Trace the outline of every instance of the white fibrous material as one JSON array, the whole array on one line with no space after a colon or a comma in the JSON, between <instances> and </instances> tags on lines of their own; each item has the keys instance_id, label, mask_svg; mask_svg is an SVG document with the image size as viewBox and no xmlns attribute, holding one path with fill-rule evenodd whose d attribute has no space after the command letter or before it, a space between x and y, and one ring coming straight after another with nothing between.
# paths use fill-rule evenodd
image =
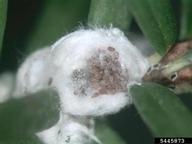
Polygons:
<instances>
[{"instance_id":1,"label":"white fibrous material","mask_svg":"<svg viewBox=\"0 0 192 144\"><path fill-rule=\"evenodd\" d=\"M44 48L30 55L20 67L17 73L16 80L16 86L14 94L14 97L21 97L25 95L26 94L33 93L43 89L46 89L49 85L52 80L51 77L52 68L50 65L51 63L49 62L50 54L50 48L48 47L49 48Z\"/></svg>"},{"instance_id":2,"label":"white fibrous material","mask_svg":"<svg viewBox=\"0 0 192 144\"><path fill-rule=\"evenodd\" d=\"M2 103L6 101L11 98L12 93L13 91L14 83L14 79L15 79L13 74L9 72L6 72L0 75L0 103Z\"/></svg>"},{"instance_id":3,"label":"white fibrous material","mask_svg":"<svg viewBox=\"0 0 192 144\"><path fill-rule=\"evenodd\" d=\"M116 28L105 29L101 28L97 28L95 29L87 29L89 30L82 29L67 35L62 38L50 47L40 50L29 56L19 69L17 76L17 80L16 95L35 92L47 88L53 88L57 91L60 98L61 111L59 123L50 128L37 134L44 143L49 144L88 144L92 143L96 144L100 143L94 135L93 117L115 113L127 105L131 103L131 96L128 91L129 86L136 83L141 83L141 79L146 72L149 66L147 60L140 52L137 48L133 46L130 42L120 30Z\"/></svg>"},{"instance_id":4,"label":"white fibrous material","mask_svg":"<svg viewBox=\"0 0 192 144\"><path fill-rule=\"evenodd\" d=\"M143 76L148 68L148 62L134 46L129 41L120 30L116 28L106 29L98 29L80 30L72 33L58 40L52 47L52 62L55 67L55 74L53 78L53 84L60 96L62 110L66 113L74 115L99 116L118 112L122 108L131 102L131 98L127 91L127 86L133 83L140 83Z\"/></svg>"},{"instance_id":5,"label":"white fibrous material","mask_svg":"<svg viewBox=\"0 0 192 144\"><path fill-rule=\"evenodd\" d=\"M100 142L96 137L94 134L94 123L93 119L86 117L71 116L71 115L62 114L58 123L54 126L49 129L38 133L37 135L44 143L49 144L100 144Z\"/></svg>"}]
</instances>

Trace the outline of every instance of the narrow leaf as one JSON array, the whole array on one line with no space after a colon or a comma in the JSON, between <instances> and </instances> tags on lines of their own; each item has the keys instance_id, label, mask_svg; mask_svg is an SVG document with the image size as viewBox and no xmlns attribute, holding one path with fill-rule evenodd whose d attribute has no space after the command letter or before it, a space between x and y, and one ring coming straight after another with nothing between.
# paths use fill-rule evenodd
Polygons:
<instances>
[{"instance_id":1,"label":"narrow leaf","mask_svg":"<svg viewBox=\"0 0 192 144\"><path fill-rule=\"evenodd\" d=\"M192 18L192 1L190 0L183 0L181 1L182 3L182 7L181 22L181 29L180 34L181 32L181 38L184 39L192 38L192 21L191 16Z\"/></svg>"},{"instance_id":2,"label":"narrow leaf","mask_svg":"<svg viewBox=\"0 0 192 144\"><path fill-rule=\"evenodd\" d=\"M129 12L128 11L128 5L127 0L92 0L91 2L90 13L89 11L88 21L89 25L103 26L107 26L108 27L112 25L121 29L124 30L128 29L129 26L131 21L131 16Z\"/></svg>"},{"instance_id":3,"label":"narrow leaf","mask_svg":"<svg viewBox=\"0 0 192 144\"><path fill-rule=\"evenodd\" d=\"M103 122L98 122L97 120L96 127L96 135L103 144L124 144L126 143L113 129L105 123Z\"/></svg>"},{"instance_id":4,"label":"narrow leaf","mask_svg":"<svg viewBox=\"0 0 192 144\"><path fill-rule=\"evenodd\" d=\"M28 134L26 135L34 134L34 133L48 128L52 126L56 123L59 118L59 99L56 93L51 91L43 91L38 93L27 96L21 99L13 99L8 101L8 102L0 104L0 140L9 138L8 139L16 137L18 138L22 136Z\"/></svg>"},{"instance_id":5,"label":"narrow leaf","mask_svg":"<svg viewBox=\"0 0 192 144\"><path fill-rule=\"evenodd\" d=\"M0 0L0 53L1 51L2 46L4 31L6 23L7 9L8 0Z\"/></svg>"},{"instance_id":6,"label":"narrow leaf","mask_svg":"<svg viewBox=\"0 0 192 144\"><path fill-rule=\"evenodd\" d=\"M146 83L140 86L133 86L131 89L131 93L133 97L133 101L136 107L136 108L144 121L149 127L154 134L155 136L176 137L191 137L192 135L192 124L191 126L192 118L192 114L175 94L166 88L160 85L153 83Z\"/></svg>"},{"instance_id":7,"label":"narrow leaf","mask_svg":"<svg viewBox=\"0 0 192 144\"><path fill-rule=\"evenodd\" d=\"M128 0L128 4L129 8L140 27L143 32L145 35L151 42L154 48L159 54L164 55L167 51L174 43L177 37L177 30L175 17L173 13L173 10L171 6L171 2L168 0L157 0L159 1L153 0Z\"/></svg>"}]
</instances>

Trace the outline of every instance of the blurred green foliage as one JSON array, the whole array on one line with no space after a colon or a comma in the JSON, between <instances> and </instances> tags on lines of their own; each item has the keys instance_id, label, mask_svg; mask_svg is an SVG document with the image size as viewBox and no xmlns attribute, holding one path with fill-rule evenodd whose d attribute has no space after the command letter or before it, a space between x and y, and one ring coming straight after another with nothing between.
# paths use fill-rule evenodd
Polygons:
<instances>
[{"instance_id":1,"label":"blurred green foliage","mask_svg":"<svg viewBox=\"0 0 192 144\"><path fill-rule=\"evenodd\" d=\"M26 135L31 135L35 133L48 128L55 124L59 119L59 98L55 92L48 90L40 92L39 92L35 94L23 96L25 97L21 99L12 99L7 102L3 103L0 104L0 142L1 140L20 139L25 138Z\"/></svg>"},{"instance_id":2,"label":"blurred green foliage","mask_svg":"<svg viewBox=\"0 0 192 144\"><path fill-rule=\"evenodd\" d=\"M4 31L6 23L7 10L7 6L8 0L0 0L0 53L1 51L2 43L3 41Z\"/></svg>"},{"instance_id":3,"label":"blurred green foliage","mask_svg":"<svg viewBox=\"0 0 192 144\"><path fill-rule=\"evenodd\" d=\"M113 0L113 2L110 0L92 0L91 2L89 14L88 19L88 24L94 26L110 27L111 26L117 27L125 31L127 31L130 25L132 18L132 17L129 11L128 10L128 1L124 0Z\"/></svg>"},{"instance_id":4,"label":"blurred green foliage","mask_svg":"<svg viewBox=\"0 0 192 144\"><path fill-rule=\"evenodd\" d=\"M28 44L27 45L27 52L29 49L29 52L33 51L38 48L41 48L45 46L50 45L58 39L71 31L77 29L79 25L85 23L88 14L89 6L89 0L46 0L43 5L43 9L41 13L38 17L38 20L35 25L33 31L30 35Z\"/></svg>"},{"instance_id":5,"label":"blurred green foliage","mask_svg":"<svg viewBox=\"0 0 192 144\"><path fill-rule=\"evenodd\" d=\"M0 141L0 144L44 144L34 135L30 136L32 135L28 136L24 136L21 138L14 138L16 139L12 138L11 138L7 140Z\"/></svg>"},{"instance_id":6,"label":"blurred green foliage","mask_svg":"<svg viewBox=\"0 0 192 144\"><path fill-rule=\"evenodd\" d=\"M79 28L79 26L84 25L86 21L88 14L89 10L90 0L21 0L17 1L9 1L9 8L6 29L2 54L0 61L0 71L11 70L16 70L18 66L22 63L25 57L31 52L39 48L50 45L62 36L70 32Z\"/></svg>"},{"instance_id":7,"label":"blurred green foliage","mask_svg":"<svg viewBox=\"0 0 192 144\"><path fill-rule=\"evenodd\" d=\"M176 21L175 16L173 12L173 8L170 1L168 0L160 0L156 1L152 0L128 0L128 5L131 12L142 30L146 37L150 40L153 45L153 47L156 51L162 55L164 55L172 45L176 42L178 32L176 25Z\"/></svg>"},{"instance_id":8,"label":"blurred green foliage","mask_svg":"<svg viewBox=\"0 0 192 144\"><path fill-rule=\"evenodd\" d=\"M181 13L181 23L180 38L183 39L190 39L192 36L192 18L191 20L192 12L192 1L190 0L182 0Z\"/></svg>"},{"instance_id":9,"label":"blurred green foliage","mask_svg":"<svg viewBox=\"0 0 192 144\"><path fill-rule=\"evenodd\" d=\"M104 124L108 122L106 121L102 122L97 122L96 125L96 134L100 141L101 141L105 144L126 144L126 142L122 140L122 139L111 127L106 124Z\"/></svg>"}]
</instances>

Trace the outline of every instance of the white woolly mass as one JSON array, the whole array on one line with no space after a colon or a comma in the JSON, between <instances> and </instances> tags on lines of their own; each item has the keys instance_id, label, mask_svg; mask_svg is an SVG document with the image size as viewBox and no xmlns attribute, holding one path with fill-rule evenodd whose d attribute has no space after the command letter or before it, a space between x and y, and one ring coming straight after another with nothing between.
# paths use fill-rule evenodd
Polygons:
<instances>
[{"instance_id":1,"label":"white woolly mass","mask_svg":"<svg viewBox=\"0 0 192 144\"><path fill-rule=\"evenodd\" d=\"M6 72L0 75L0 103L2 103L6 101L11 98L12 93L14 85L14 75L12 73Z\"/></svg>"},{"instance_id":2,"label":"white woolly mass","mask_svg":"<svg viewBox=\"0 0 192 144\"><path fill-rule=\"evenodd\" d=\"M130 83L140 83L142 77L148 69L148 62L141 54L137 48L133 46L120 30L116 28L112 28L110 29L98 29L80 30L67 35L56 42L52 47L52 61L55 68L55 74L53 84L56 88L61 98L61 106L64 112L73 115L82 115L97 116L109 114L117 112L127 104L131 103L131 99L129 94L127 94L127 86ZM105 80L99 80L101 76Z\"/></svg>"},{"instance_id":3,"label":"white woolly mass","mask_svg":"<svg viewBox=\"0 0 192 144\"><path fill-rule=\"evenodd\" d=\"M46 144L88 144L93 142L96 144L100 143L94 135L94 126L92 118L95 116L101 116L118 112L122 108L131 103L131 96L128 91L130 86L133 84L139 84L143 76L146 72L149 66L147 60L140 52L137 48L133 46L120 30L116 28L105 29L100 28L86 30L82 29L74 32L63 37L50 47L39 50L27 58L18 71L16 79L17 83L16 84L15 97L21 97L27 93L31 93L48 88L53 88L57 91L60 98L61 109L59 122L51 128L38 133L37 134L42 141Z\"/></svg>"},{"instance_id":4,"label":"white woolly mass","mask_svg":"<svg viewBox=\"0 0 192 144\"><path fill-rule=\"evenodd\" d=\"M49 61L50 55L50 51L49 46L48 48L44 48L40 50L37 51L29 56L20 67L17 73L16 80L16 86L14 94L14 97L21 97L29 93L33 93L46 88L48 87L49 79L50 76L52 71L52 67L49 65L51 64Z\"/></svg>"},{"instance_id":5,"label":"white woolly mass","mask_svg":"<svg viewBox=\"0 0 192 144\"><path fill-rule=\"evenodd\" d=\"M94 134L94 127L92 126L93 120L85 117L86 118L81 118L68 115L64 114L66 115L61 115L59 122L55 125L49 129L38 133L37 135L44 143L49 144L89 144L94 142L95 143L100 144L99 140L98 140Z\"/></svg>"},{"instance_id":6,"label":"white woolly mass","mask_svg":"<svg viewBox=\"0 0 192 144\"><path fill-rule=\"evenodd\" d=\"M129 97L124 93L117 93L113 95L102 95L94 98L84 97L71 97L71 95L69 95L61 94L62 98L61 97L62 101L61 105L65 108L63 108L65 113L67 113L75 115L82 115L95 116L99 116L103 115L116 113L121 109L127 105L129 103L131 103L130 97ZM68 92L66 91L64 90L64 92Z\"/></svg>"}]
</instances>

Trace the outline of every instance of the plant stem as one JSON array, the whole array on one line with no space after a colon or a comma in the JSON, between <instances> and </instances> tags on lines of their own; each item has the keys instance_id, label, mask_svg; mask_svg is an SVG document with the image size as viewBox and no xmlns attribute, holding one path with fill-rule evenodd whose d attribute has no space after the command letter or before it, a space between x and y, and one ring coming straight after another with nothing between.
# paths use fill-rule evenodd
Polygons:
<instances>
[{"instance_id":1,"label":"plant stem","mask_svg":"<svg viewBox=\"0 0 192 144\"><path fill-rule=\"evenodd\" d=\"M165 67L166 68L162 71L163 75L168 76L173 73L178 71L188 66L192 65L192 50L189 50L184 56L172 62L168 63Z\"/></svg>"}]
</instances>

